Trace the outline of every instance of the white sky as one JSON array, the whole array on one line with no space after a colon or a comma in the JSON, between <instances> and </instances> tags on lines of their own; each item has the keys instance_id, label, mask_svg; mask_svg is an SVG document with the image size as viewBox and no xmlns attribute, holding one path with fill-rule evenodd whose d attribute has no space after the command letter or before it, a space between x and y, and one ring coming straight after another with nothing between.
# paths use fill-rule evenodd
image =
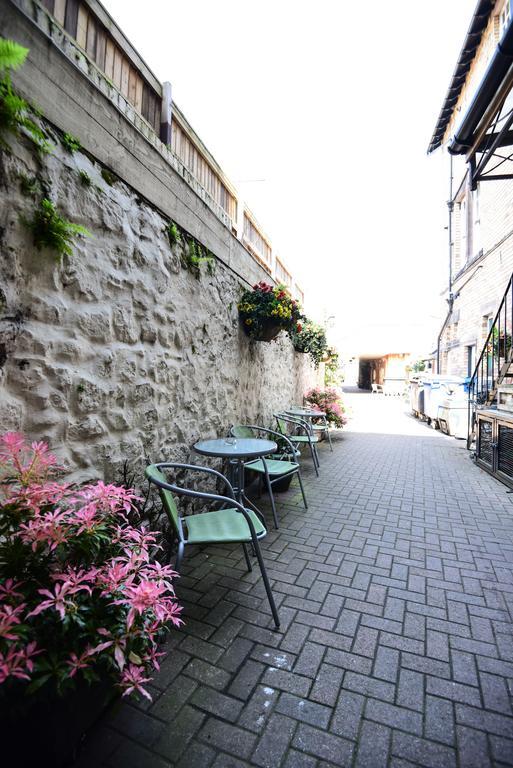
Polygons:
<instances>
[{"instance_id":1,"label":"white sky","mask_svg":"<svg viewBox=\"0 0 513 768\"><path fill-rule=\"evenodd\" d=\"M182 2L103 0L106 7L159 79L171 81L175 101L253 210L280 256L306 292L306 310L318 320L334 314L333 339L343 351L355 351L361 337L380 333L392 342L398 326L415 339L418 348L433 348L441 310L440 293L447 281L447 232L448 158L439 150L428 158L425 153L477 0L366 0L245 0L186 0ZM425 324L433 326L426 338Z\"/></svg>"}]
</instances>

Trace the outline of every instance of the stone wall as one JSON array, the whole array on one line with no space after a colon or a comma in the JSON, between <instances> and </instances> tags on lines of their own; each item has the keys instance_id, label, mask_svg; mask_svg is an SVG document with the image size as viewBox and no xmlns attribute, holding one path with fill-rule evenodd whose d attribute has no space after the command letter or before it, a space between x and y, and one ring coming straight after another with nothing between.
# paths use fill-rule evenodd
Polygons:
<instances>
[{"instance_id":1,"label":"stone wall","mask_svg":"<svg viewBox=\"0 0 513 768\"><path fill-rule=\"evenodd\" d=\"M274 343L251 342L241 330L236 305L243 286L265 276L252 258L221 225L202 201L192 201L190 188L184 201L170 195L166 212L146 197L152 172L143 169L129 184L119 176L112 185L105 181L91 129L84 133L66 127L67 104L58 127L76 134L88 150L71 154L60 145L58 130L49 125L54 152L40 158L25 140L9 140L13 151L0 153L0 422L2 429L20 429L32 439L46 439L69 468L73 478L115 477L126 458L140 465L147 459L186 458L196 439L224 434L232 423L251 421L270 424L273 412L301 399L304 391L315 383L316 375L307 356L296 353L284 334ZM44 193L51 198L63 216L90 229L91 237L77 238L71 255L58 260L48 249L36 250L26 224ZM212 276L205 271L198 280L180 264L180 246L170 247L165 230L169 215L215 252L216 264ZM32 41L32 65L51 79L53 51L44 46L37 50L37 35L21 20L11 21L11 37L26 44ZM164 181L179 191L182 182L171 167L159 177L159 195ZM131 160L136 157L144 138L133 132L130 147ZM18 79L26 96L32 97L26 73ZM39 90L36 98L44 113L48 95ZM83 185L80 170L89 175L91 186ZM38 179L33 192L27 189L27 180ZM120 144L118 170L125 168ZM34 56L46 57L35 67ZM190 213L184 222L184 204Z\"/></svg>"}]
</instances>

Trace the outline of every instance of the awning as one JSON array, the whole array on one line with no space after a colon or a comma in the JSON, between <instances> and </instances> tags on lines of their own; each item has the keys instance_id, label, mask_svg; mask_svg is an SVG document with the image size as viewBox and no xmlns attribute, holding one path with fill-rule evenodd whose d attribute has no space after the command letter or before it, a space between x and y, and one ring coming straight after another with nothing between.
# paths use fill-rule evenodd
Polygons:
<instances>
[{"instance_id":1,"label":"awning","mask_svg":"<svg viewBox=\"0 0 513 768\"><path fill-rule=\"evenodd\" d=\"M476 52L481 42L482 35L489 21L491 13L495 5L495 0L479 0L473 15L455 70L428 148L428 153L432 152L440 146L444 136Z\"/></svg>"}]
</instances>

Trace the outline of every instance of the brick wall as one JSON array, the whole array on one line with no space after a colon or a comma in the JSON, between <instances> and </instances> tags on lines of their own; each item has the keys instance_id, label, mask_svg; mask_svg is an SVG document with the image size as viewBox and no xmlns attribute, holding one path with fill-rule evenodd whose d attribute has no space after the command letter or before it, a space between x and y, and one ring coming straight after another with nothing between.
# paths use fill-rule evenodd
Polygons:
<instances>
[{"instance_id":1,"label":"brick wall","mask_svg":"<svg viewBox=\"0 0 513 768\"><path fill-rule=\"evenodd\" d=\"M513 269L513 181L489 181L479 184L479 217L481 256L470 246L471 259L465 263L459 244L460 223L457 209L454 215L454 266L463 265L454 281L453 292L456 296L452 318L442 337L441 350L441 372L467 376L468 347L475 344L478 357L488 331L487 317L496 313ZM475 218L471 213L471 222Z\"/></svg>"}]
</instances>

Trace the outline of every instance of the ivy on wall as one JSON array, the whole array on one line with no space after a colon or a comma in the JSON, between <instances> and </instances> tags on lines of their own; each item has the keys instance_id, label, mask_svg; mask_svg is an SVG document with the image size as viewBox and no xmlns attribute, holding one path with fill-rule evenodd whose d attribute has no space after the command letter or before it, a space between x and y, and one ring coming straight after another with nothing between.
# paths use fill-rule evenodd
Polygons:
<instances>
[{"instance_id":1,"label":"ivy on wall","mask_svg":"<svg viewBox=\"0 0 513 768\"><path fill-rule=\"evenodd\" d=\"M202 266L205 266L209 274L213 274L215 263L215 258L211 251L201 244L192 236L180 227L174 221L170 221L165 231L172 249L181 245L180 259L182 266L186 269L198 279L201 278Z\"/></svg>"}]
</instances>

